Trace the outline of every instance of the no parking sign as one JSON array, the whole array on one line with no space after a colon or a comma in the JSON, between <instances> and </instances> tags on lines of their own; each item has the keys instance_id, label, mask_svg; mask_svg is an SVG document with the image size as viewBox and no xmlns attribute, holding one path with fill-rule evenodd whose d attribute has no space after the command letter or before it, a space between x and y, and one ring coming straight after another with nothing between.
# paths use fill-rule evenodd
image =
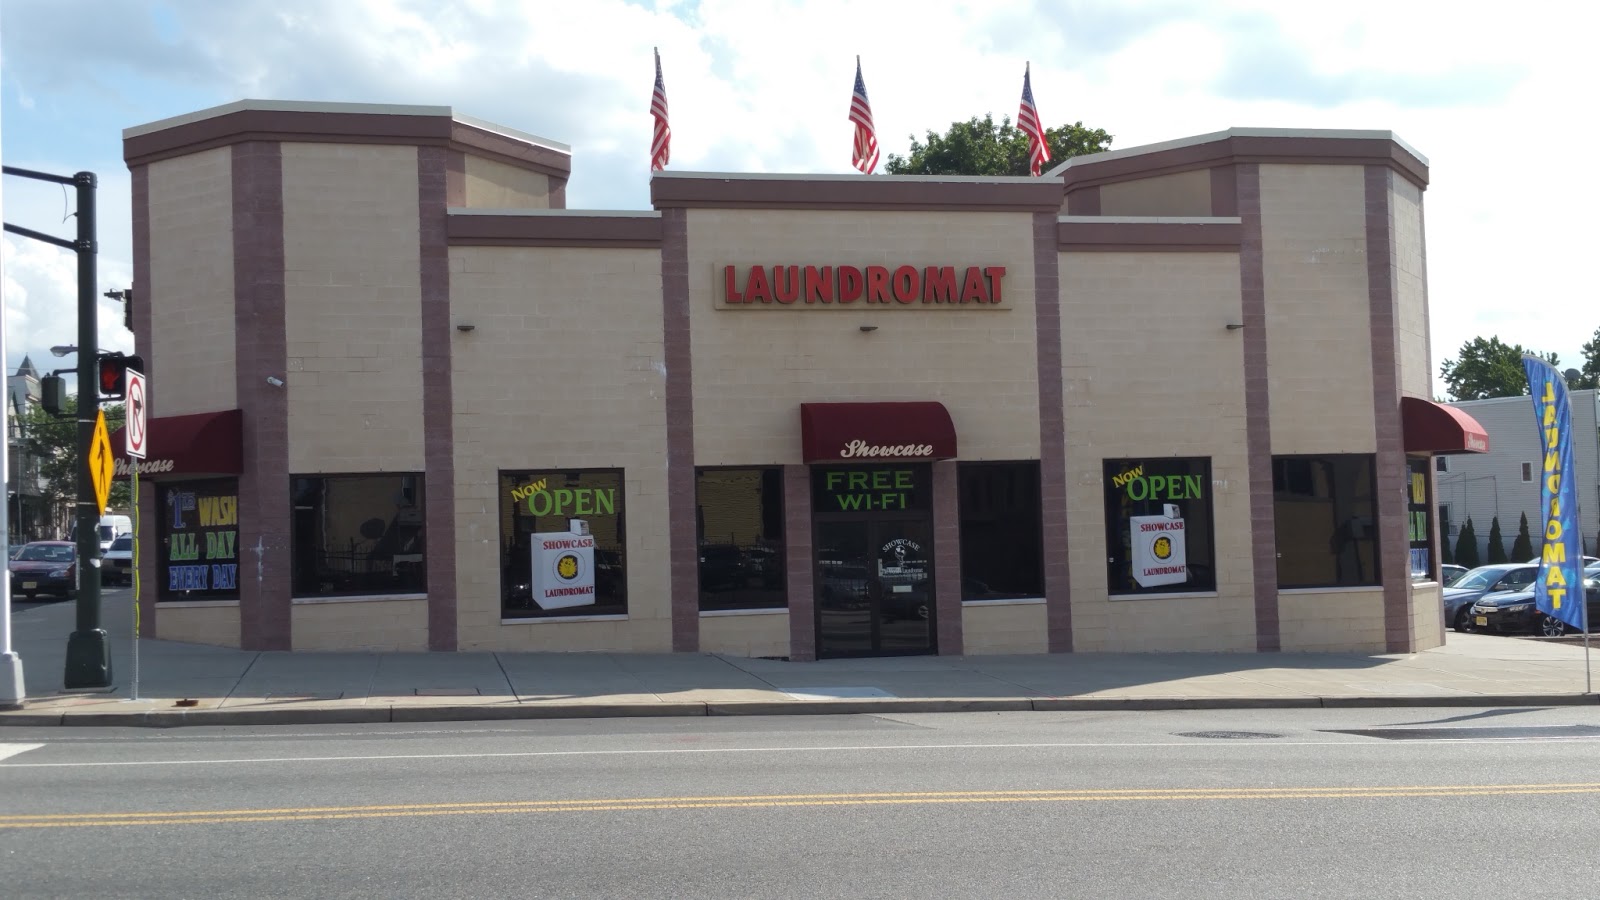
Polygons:
<instances>
[{"instance_id":1,"label":"no parking sign","mask_svg":"<svg viewBox=\"0 0 1600 900\"><path fill-rule=\"evenodd\" d=\"M129 369L126 372L126 399L125 453L129 457L141 459L145 458L148 434L146 410L147 406L147 382L142 373Z\"/></svg>"}]
</instances>

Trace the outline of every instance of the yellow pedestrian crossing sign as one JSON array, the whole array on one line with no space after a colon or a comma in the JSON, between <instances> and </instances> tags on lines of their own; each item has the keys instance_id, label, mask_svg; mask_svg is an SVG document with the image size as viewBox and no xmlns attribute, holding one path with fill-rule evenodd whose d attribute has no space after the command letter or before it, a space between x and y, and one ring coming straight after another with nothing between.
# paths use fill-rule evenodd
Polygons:
<instances>
[{"instance_id":1,"label":"yellow pedestrian crossing sign","mask_svg":"<svg viewBox=\"0 0 1600 900\"><path fill-rule=\"evenodd\" d=\"M88 457L88 464L97 503L98 515L104 515L113 476L114 463L104 411L98 411Z\"/></svg>"}]
</instances>

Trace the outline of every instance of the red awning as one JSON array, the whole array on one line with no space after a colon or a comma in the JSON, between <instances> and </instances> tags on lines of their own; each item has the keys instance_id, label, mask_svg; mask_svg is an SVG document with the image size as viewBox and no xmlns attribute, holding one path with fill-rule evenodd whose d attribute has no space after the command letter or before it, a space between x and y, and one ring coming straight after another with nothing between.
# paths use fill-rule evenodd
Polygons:
<instances>
[{"instance_id":1,"label":"red awning","mask_svg":"<svg viewBox=\"0 0 1600 900\"><path fill-rule=\"evenodd\" d=\"M147 457L138 463L140 477L187 477L241 474L242 468L242 412L235 410L155 418L148 421ZM111 444L116 457L115 478L128 477L130 460L126 459L124 429L120 428L111 433Z\"/></svg>"},{"instance_id":2,"label":"red awning","mask_svg":"<svg viewBox=\"0 0 1600 900\"><path fill-rule=\"evenodd\" d=\"M946 408L940 402L867 402L863 403L809 403L801 405L802 444L804 460L808 463L840 462L854 460L924 460L949 459L957 457L957 443L954 425Z\"/></svg>"},{"instance_id":3,"label":"red awning","mask_svg":"<svg viewBox=\"0 0 1600 900\"><path fill-rule=\"evenodd\" d=\"M1402 397L1401 406L1403 425L1404 447L1406 452L1426 452L1443 455L1467 453L1485 453L1489 451L1489 440L1485 429L1468 414L1454 407L1415 397Z\"/></svg>"}]
</instances>

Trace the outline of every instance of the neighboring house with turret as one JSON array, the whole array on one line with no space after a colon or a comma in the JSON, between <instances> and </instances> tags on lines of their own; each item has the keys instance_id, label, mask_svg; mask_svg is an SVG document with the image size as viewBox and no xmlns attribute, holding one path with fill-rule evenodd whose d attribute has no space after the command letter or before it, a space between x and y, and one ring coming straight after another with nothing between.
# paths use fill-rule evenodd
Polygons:
<instances>
[{"instance_id":1,"label":"neighboring house with turret","mask_svg":"<svg viewBox=\"0 0 1600 900\"><path fill-rule=\"evenodd\" d=\"M16 372L8 377L7 431L9 452L7 490L11 544L58 537L63 532L62 511L54 508L47 495L38 462L29 449L27 425L33 410L38 408L41 398L40 375L29 357L25 357Z\"/></svg>"}]
</instances>

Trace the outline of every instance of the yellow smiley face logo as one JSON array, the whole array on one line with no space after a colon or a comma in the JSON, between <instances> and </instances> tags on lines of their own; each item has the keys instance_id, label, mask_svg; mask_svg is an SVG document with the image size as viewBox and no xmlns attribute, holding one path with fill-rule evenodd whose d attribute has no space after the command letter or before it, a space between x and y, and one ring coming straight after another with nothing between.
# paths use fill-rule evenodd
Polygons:
<instances>
[{"instance_id":1,"label":"yellow smiley face logo","mask_svg":"<svg viewBox=\"0 0 1600 900\"><path fill-rule=\"evenodd\" d=\"M565 554L558 559L556 566L556 571L559 577L565 580L571 580L577 576L579 568L579 563L577 557L571 554Z\"/></svg>"},{"instance_id":2,"label":"yellow smiley face logo","mask_svg":"<svg viewBox=\"0 0 1600 900\"><path fill-rule=\"evenodd\" d=\"M1153 547L1153 551L1156 557L1164 560L1169 558L1172 553L1172 543L1170 537L1162 536L1155 541Z\"/></svg>"}]
</instances>

